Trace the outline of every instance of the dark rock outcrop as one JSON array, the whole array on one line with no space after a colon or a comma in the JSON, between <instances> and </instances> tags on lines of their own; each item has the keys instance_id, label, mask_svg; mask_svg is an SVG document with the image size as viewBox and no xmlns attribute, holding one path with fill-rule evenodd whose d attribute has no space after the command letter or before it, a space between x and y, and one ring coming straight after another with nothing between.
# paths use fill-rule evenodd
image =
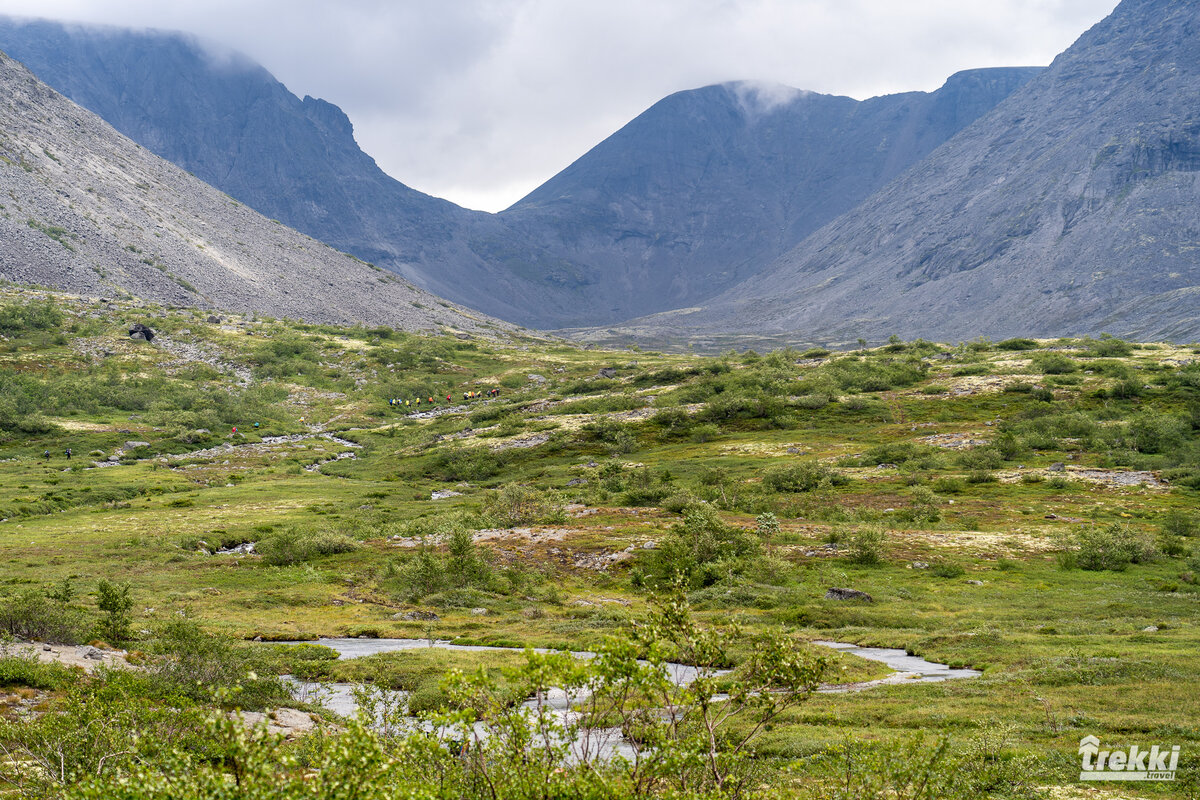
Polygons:
<instances>
[{"instance_id":1,"label":"dark rock outcrop","mask_svg":"<svg viewBox=\"0 0 1200 800\"><path fill-rule=\"evenodd\" d=\"M134 323L129 330L129 337L132 339L150 342L156 337L154 331L143 323Z\"/></svg>"},{"instance_id":2,"label":"dark rock outcrop","mask_svg":"<svg viewBox=\"0 0 1200 800\"><path fill-rule=\"evenodd\" d=\"M824 597L828 600L846 601L847 600L857 600L867 602L873 602L873 597L868 593L858 590L847 588L831 587L827 591Z\"/></svg>"}]
</instances>

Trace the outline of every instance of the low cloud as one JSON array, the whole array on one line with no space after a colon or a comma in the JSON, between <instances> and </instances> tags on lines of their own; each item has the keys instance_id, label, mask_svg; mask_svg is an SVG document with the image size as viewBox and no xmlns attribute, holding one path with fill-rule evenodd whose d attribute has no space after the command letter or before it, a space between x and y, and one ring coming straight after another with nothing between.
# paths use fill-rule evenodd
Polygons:
<instances>
[{"instance_id":1,"label":"low cloud","mask_svg":"<svg viewBox=\"0 0 1200 800\"><path fill-rule=\"evenodd\" d=\"M933 90L955 71L974 67L1045 64L1116 5L1115 0L994 0L990 3L963 3L959 0L666 0L650 4L639 0L455 0L346 0L335 5L319 0L226 0L173 4L152 0L0 0L0 12L115 25L185 30L256 59L298 95L316 95L342 107L354 122L360 144L393 176L421 190L470 206L493 210L509 205L664 95L683 89L748 77L746 97L760 106L779 102L788 95L776 86L861 97L914 89Z\"/></svg>"}]
</instances>

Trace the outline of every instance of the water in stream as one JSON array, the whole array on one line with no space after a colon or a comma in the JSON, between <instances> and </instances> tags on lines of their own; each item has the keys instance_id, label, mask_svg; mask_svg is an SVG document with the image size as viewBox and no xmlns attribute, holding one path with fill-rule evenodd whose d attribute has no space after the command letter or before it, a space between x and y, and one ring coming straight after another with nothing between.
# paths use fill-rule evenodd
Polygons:
<instances>
[{"instance_id":1,"label":"water in stream","mask_svg":"<svg viewBox=\"0 0 1200 800\"><path fill-rule=\"evenodd\" d=\"M893 674L881 679L854 684L824 685L816 691L824 693L841 693L866 689L874 686L899 684L911 682L934 682L975 677L981 674L978 670L953 668L914 656L901 649L862 647L854 644L815 640L812 644L829 648L883 664L893 670ZM522 649L473 645L458 645L447 641L422 639L377 639L332 638L320 639L314 643L334 649L342 659L355 658L376 654L433 647L450 650L475 651L520 651ZM357 710L353 694L354 684L326 683L319 684L292 680L293 692L298 699L317 702L335 713L352 716ZM698 672L697 667L669 662L670 677L678 684L684 685L694 680ZM569 698L550 697L547 701L566 710ZM578 658L591 658L593 653L582 651L571 653ZM540 653L551 652L545 649L535 649Z\"/></svg>"}]
</instances>

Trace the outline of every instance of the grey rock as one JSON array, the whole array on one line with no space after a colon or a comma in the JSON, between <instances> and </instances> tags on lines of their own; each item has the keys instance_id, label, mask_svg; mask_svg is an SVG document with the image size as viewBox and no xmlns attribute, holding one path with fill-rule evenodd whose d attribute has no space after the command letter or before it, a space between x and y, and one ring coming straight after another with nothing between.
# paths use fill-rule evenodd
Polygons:
<instances>
[{"instance_id":1,"label":"grey rock","mask_svg":"<svg viewBox=\"0 0 1200 800\"><path fill-rule=\"evenodd\" d=\"M143 323L134 323L129 330L129 338L147 341L152 341L155 337L155 332Z\"/></svg>"},{"instance_id":2,"label":"grey rock","mask_svg":"<svg viewBox=\"0 0 1200 800\"><path fill-rule=\"evenodd\" d=\"M926 562L920 561L914 561L908 566L912 569L921 570L928 569L930 565Z\"/></svg>"},{"instance_id":3,"label":"grey rock","mask_svg":"<svg viewBox=\"0 0 1200 800\"><path fill-rule=\"evenodd\" d=\"M985 585L983 581L971 579L966 581L967 584L976 586L980 586Z\"/></svg>"},{"instance_id":4,"label":"grey rock","mask_svg":"<svg viewBox=\"0 0 1200 800\"><path fill-rule=\"evenodd\" d=\"M392 615L392 619L404 621L437 621L441 618L434 612L415 610L417 611L412 611L402 612Z\"/></svg>"},{"instance_id":5,"label":"grey rock","mask_svg":"<svg viewBox=\"0 0 1200 800\"><path fill-rule=\"evenodd\" d=\"M1158 632L1159 630L1158 626L1151 625L1142 629L1142 632L1146 632L1151 633Z\"/></svg>"},{"instance_id":6,"label":"grey rock","mask_svg":"<svg viewBox=\"0 0 1200 800\"><path fill-rule=\"evenodd\" d=\"M609 379L616 378L617 372L615 368L604 367L598 370L598 377Z\"/></svg>"},{"instance_id":7,"label":"grey rock","mask_svg":"<svg viewBox=\"0 0 1200 800\"><path fill-rule=\"evenodd\" d=\"M1049 471L1054 472L1064 472L1066 468L1065 464L1062 462L1056 462L1051 464L1048 468Z\"/></svg>"},{"instance_id":8,"label":"grey rock","mask_svg":"<svg viewBox=\"0 0 1200 800\"><path fill-rule=\"evenodd\" d=\"M471 608L470 612L472 615L479 616L489 615L489 610L485 608L481 607Z\"/></svg>"},{"instance_id":9,"label":"grey rock","mask_svg":"<svg viewBox=\"0 0 1200 800\"><path fill-rule=\"evenodd\" d=\"M104 652L95 647L88 645L81 645L76 648L77 657L93 660L104 660Z\"/></svg>"},{"instance_id":10,"label":"grey rock","mask_svg":"<svg viewBox=\"0 0 1200 800\"><path fill-rule=\"evenodd\" d=\"M124 442L124 449L131 450L140 447L148 447L150 443L143 441L131 441L133 440Z\"/></svg>"},{"instance_id":11,"label":"grey rock","mask_svg":"<svg viewBox=\"0 0 1200 800\"><path fill-rule=\"evenodd\" d=\"M858 600L868 602L873 602L873 597L867 593L859 590L848 588L830 587L825 594L825 599L830 600L844 601L849 600Z\"/></svg>"}]
</instances>

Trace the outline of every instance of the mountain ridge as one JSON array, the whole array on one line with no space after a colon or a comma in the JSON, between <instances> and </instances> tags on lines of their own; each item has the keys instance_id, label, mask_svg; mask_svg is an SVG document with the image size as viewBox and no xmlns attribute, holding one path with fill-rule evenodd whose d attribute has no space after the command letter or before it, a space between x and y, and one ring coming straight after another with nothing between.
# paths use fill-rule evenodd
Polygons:
<instances>
[{"instance_id":1,"label":"mountain ridge","mask_svg":"<svg viewBox=\"0 0 1200 800\"><path fill-rule=\"evenodd\" d=\"M991 336L1112 333L1137 338L1199 338L1200 266L1194 253L1200 221L1192 211L1200 197L1200 115L1191 111L1200 101L1200 10L1157 0L1126 0L1036 77L900 178L813 235L761 273L695 310L629 323L644 330L792 332L807 340L881 339L890 334L945 339Z\"/></svg>"},{"instance_id":2,"label":"mountain ridge","mask_svg":"<svg viewBox=\"0 0 1200 800\"><path fill-rule=\"evenodd\" d=\"M477 313L460 309L401 280L266 218L122 136L101 119L53 91L15 60L0 52L0 189L6 196L0 212L0 274L7 280L100 296L123 292L158 302L325 322L389 324L407 330L502 330L504 326Z\"/></svg>"},{"instance_id":3,"label":"mountain ridge","mask_svg":"<svg viewBox=\"0 0 1200 800\"><path fill-rule=\"evenodd\" d=\"M793 102L774 105L752 123L729 87L704 87L666 97L500 215L469 211L413 190L386 175L354 142L352 126L339 108L322 100L295 97L263 68L234 60L213 70L195 40L170 34L68 28L60 24L0 19L0 47L7 45L43 77L135 139L263 213L403 276L421 287L504 318L539 327L607 323L704 300L748 277L838 212L852 207L1029 77L1030 71L1019 69L966 73L937 92L896 95L864 101L784 91ZM675 104L719 123L719 129L698 132L686 117L663 114ZM583 197L570 183L580 177L597 185L601 174L613 191ZM698 180L705 163L721 174L725 187ZM641 157L663 152L662 141L675 143L666 162ZM817 160L829 164L826 173L804 167ZM662 163L675 165L678 175L663 174ZM189 76L182 91L172 89L181 76Z\"/></svg>"}]
</instances>

